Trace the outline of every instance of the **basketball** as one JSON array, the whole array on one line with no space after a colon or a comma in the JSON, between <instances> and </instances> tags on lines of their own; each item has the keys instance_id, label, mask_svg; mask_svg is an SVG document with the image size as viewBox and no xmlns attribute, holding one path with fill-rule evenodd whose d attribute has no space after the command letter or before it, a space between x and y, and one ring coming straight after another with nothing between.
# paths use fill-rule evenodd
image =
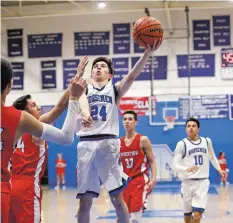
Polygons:
<instances>
[{"instance_id":1,"label":"basketball","mask_svg":"<svg viewBox=\"0 0 233 223\"><path fill-rule=\"evenodd\" d=\"M154 43L155 40L159 41L160 38L163 38L163 28L160 22L160 21L153 17L149 16L144 16L137 20L133 28L133 37L134 39L138 45L143 47L147 47L147 43L148 44L152 47ZM156 47L156 49L158 49L162 42L162 40Z\"/></svg>"}]
</instances>

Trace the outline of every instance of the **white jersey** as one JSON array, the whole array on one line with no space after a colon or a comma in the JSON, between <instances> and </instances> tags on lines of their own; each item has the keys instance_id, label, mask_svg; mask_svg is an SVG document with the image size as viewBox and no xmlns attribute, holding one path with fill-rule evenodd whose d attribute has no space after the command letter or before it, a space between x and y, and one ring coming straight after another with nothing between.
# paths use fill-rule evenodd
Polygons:
<instances>
[{"instance_id":1,"label":"white jersey","mask_svg":"<svg viewBox=\"0 0 233 223\"><path fill-rule=\"evenodd\" d=\"M209 161L208 143L207 139L203 137L200 137L199 143L195 143L186 138L185 138L179 143L183 143L184 148L184 152L182 162L182 166L187 169L195 165L199 168L195 173L189 172L185 174L184 179L200 179L209 178L209 165L210 159Z\"/></svg>"},{"instance_id":2,"label":"white jersey","mask_svg":"<svg viewBox=\"0 0 233 223\"><path fill-rule=\"evenodd\" d=\"M85 128L80 125L81 117L78 118L77 123L77 133L76 133L78 137L83 136L101 135L105 134L109 134L117 136L119 135L119 126L118 107L116 104L116 93L115 86L109 83L100 89L93 86L95 85L89 84L87 86L87 95L91 118L92 116L92 124L90 128Z\"/></svg>"}]
</instances>

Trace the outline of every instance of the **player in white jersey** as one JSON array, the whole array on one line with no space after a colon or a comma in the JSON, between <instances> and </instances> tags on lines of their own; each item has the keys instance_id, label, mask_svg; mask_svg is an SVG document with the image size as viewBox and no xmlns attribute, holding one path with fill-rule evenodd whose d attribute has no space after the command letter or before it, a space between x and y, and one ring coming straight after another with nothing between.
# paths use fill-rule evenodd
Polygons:
<instances>
[{"instance_id":1,"label":"player in white jersey","mask_svg":"<svg viewBox=\"0 0 233 223\"><path fill-rule=\"evenodd\" d=\"M214 151L211 140L210 138L199 137L200 124L198 120L194 118L191 118L186 121L186 132L188 137L178 142L175 150L174 159L174 168L178 175L182 181L181 191L183 199L184 219L184 223L191 223L192 217L192 213L194 214L192 223L199 223L201 219L202 214L205 209L207 201L207 195L209 187L209 160L221 176L226 176L226 172L222 170L216 157Z\"/></svg>"},{"instance_id":2,"label":"player in white jersey","mask_svg":"<svg viewBox=\"0 0 233 223\"><path fill-rule=\"evenodd\" d=\"M88 104L85 100L85 95L80 101L80 105L87 104L87 112L90 108L90 115L92 119L92 125L85 129L78 119L77 135L80 140L77 147L78 151L77 175L78 179L78 191L77 198L80 198L80 202L78 214L78 223L86 223L90 222L90 210L92 205L93 197L98 197L99 195L101 183L103 184L108 191L112 202L116 210L118 221L122 223L129 223L129 215L121 193L127 184L128 176L123 173L123 169L120 163L120 140L117 138L119 134L119 130L118 107L120 100L128 90L142 70L147 60L160 44L160 40L154 43L153 47L148 46L144 53L132 69L119 83L112 85L111 80L114 74L114 70L112 66L112 62L108 59L104 57L100 57L95 59L92 65L91 78L93 84L88 84L86 95L87 93ZM88 113L83 116L88 116Z\"/></svg>"}]
</instances>

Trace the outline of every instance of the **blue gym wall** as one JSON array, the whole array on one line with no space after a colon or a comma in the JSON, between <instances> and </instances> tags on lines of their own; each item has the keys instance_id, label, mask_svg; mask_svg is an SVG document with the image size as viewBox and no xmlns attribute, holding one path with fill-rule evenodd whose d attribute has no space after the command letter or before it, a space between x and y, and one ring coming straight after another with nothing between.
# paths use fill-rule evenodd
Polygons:
<instances>
[{"instance_id":1,"label":"blue gym wall","mask_svg":"<svg viewBox=\"0 0 233 223\"><path fill-rule=\"evenodd\" d=\"M233 175L231 171L233 170L233 122L228 119L210 119L208 120L200 120L201 122L200 135L202 136L211 138L212 140L216 155L217 157L220 150L224 151L227 157L228 164L228 168L231 170L229 174L229 181L233 184ZM64 158L67 162L66 175L66 183L68 187L77 187L76 178L76 171L77 153L76 146L78 141L75 135L75 142L70 146L59 146L53 143L49 143L49 152L48 167L49 183L50 187L54 187L56 184L55 165L55 161L57 157L57 153L62 153ZM166 144L174 151L177 142L186 136L185 130L184 126L175 126L173 129L166 131L163 130L163 126L150 126L149 123L148 116L139 116L139 120L137 128L137 132L139 132L149 137L153 145L154 144ZM210 164L210 180L213 185L219 183L219 176L215 169ZM65 118L66 112L64 112L60 118L54 123L55 126L61 128L63 124ZM124 136L124 129L122 123L122 117L120 117L120 136Z\"/></svg>"}]
</instances>

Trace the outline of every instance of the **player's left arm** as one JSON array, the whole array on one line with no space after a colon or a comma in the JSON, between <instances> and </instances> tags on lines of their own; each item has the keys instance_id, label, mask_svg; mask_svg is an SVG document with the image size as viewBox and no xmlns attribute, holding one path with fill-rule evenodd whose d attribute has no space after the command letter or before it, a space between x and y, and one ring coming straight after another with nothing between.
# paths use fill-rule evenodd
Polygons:
<instances>
[{"instance_id":1,"label":"player's left arm","mask_svg":"<svg viewBox=\"0 0 233 223\"><path fill-rule=\"evenodd\" d=\"M141 136L140 140L141 146L143 149L148 160L151 168L151 178L148 189L148 195L152 191L156 183L156 172L157 172L156 168L156 164L154 156L152 149L152 145L148 137L144 136Z\"/></svg>"},{"instance_id":2,"label":"player's left arm","mask_svg":"<svg viewBox=\"0 0 233 223\"><path fill-rule=\"evenodd\" d=\"M226 177L227 173L221 169L219 162L216 156L214 151L212 142L210 138L206 138L208 146L208 152L209 158L211 162L214 167L219 173L221 175L224 177Z\"/></svg>"},{"instance_id":3,"label":"player's left arm","mask_svg":"<svg viewBox=\"0 0 233 223\"><path fill-rule=\"evenodd\" d=\"M139 75L143 69L149 57L150 55L151 57L152 52L155 51L160 44L162 40L161 38L159 41L155 41L152 48L149 44L141 57L134 66L129 72L120 82L115 85L116 86L117 94L116 102L119 106L120 99L124 96L131 86L135 80Z\"/></svg>"},{"instance_id":4,"label":"player's left arm","mask_svg":"<svg viewBox=\"0 0 233 223\"><path fill-rule=\"evenodd\" d=\"M42 122L49 124L53 123L62 113L67 107L68 106L69 98L69 89L66 89L66 90L58 102L52 110L47 113L44 114L40 116L39 120Z\"/></svg>"}]
</instances>

